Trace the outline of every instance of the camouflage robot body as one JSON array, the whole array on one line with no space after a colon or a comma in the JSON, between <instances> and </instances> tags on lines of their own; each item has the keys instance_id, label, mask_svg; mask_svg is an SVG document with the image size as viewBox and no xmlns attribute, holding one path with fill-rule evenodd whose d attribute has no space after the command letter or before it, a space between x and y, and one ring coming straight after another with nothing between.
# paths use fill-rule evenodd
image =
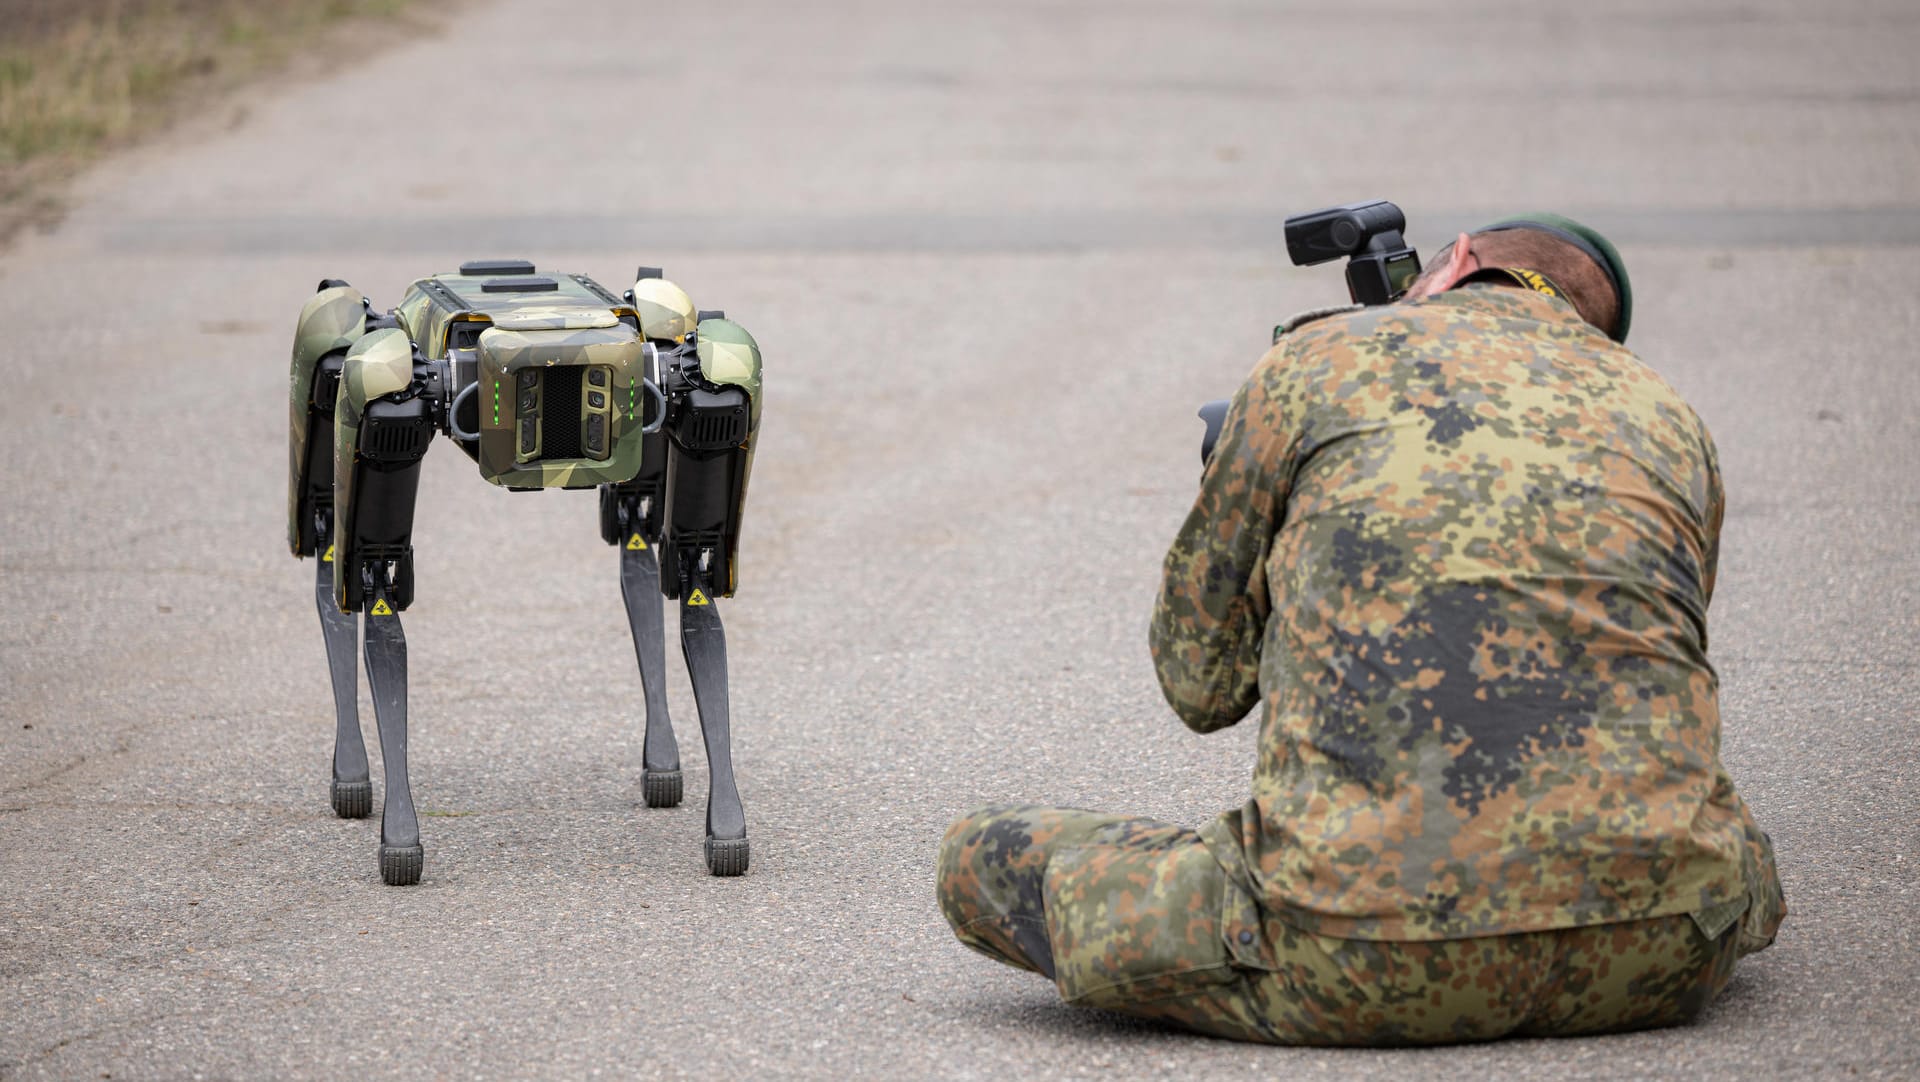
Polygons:
<instances>
[{"instance_id":1,"label":"camouflage robot body","mask_svg":"<svg viewBox=\"0 0 1920 1082\"><path fill-rule=\"evenodd\" d=\"M633 308L584 275L514 276L450 273L414 281L395 313L400 323L411 333L426 361L448 360L456 387L473 388L456 407L454 440L477 461L486 481L513 489L578 488L629 480L639 469L647 344L639 335L639 318Z\"/></svg>"}]
</instances>

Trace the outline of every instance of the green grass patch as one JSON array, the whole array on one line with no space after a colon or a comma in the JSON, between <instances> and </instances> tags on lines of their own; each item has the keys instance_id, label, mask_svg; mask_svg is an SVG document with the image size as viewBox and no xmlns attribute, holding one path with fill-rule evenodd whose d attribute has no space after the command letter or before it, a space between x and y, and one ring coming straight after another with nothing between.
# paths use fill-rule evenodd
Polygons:
<instances>
[{"instance_id":1,"label":"green grass patch","mask_svg":"<svg viewBox=\"0 0 1920 1082\"><path fill-rule=\"evenodd\" d=\"M61 0L0 0L0 115L0 240L39 207L51 206L50 190L101 152L157 131L185 110L261 74L280 69L302 51L320 48L340 53L344 41L328 35L351 20L368 20L367 33L397 32L409 0Z\"/></svg>"}]
</instances>

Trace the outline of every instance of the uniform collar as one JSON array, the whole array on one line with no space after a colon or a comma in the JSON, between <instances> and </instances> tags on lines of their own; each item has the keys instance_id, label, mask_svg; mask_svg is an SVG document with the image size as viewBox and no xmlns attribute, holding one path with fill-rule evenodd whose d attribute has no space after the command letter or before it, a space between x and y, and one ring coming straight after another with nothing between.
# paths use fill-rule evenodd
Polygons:
<instances>
[{"instance_id":1,"label":"uniform collar","mask_svg":"<svg viewBox=\"0 0 1920 1082\"><path fill-rule=\"evenodd\" d=\"M1550 324L1575 325L1605 336L1603 332L1587 323L1569 301L1564 298L1514 286L1476 281L1410 304L1410 308L1439 305Z\"/></svg>"},{"instance_id":2,"label":"uniform collar","mask_svg":"<svg viewBox=\"0 0 1920 1082\"><path fill-rule=\"evenodd\" d=\"M1516 287L1476 281L1415 302L1396 302L1410 310L1430 306L1443 306L1550 324L1573 325L1604 335L1581 317L1572 304L1563 298ZM1274 336L1275 341L1305 325L1327 317L1366 310L1368 306L1356 305L1316 307L1293 315L1275 327ZM1377 306L1377 310L1390 310L1395 305Z\"/></svg>"}]
</instances>

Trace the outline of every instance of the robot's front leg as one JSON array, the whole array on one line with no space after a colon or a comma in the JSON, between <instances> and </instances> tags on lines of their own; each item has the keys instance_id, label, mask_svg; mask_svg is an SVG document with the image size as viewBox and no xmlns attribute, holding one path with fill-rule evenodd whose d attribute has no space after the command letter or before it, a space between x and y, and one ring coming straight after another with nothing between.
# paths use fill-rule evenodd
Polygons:
<instances>
[{"instance_id":1,"label":"robot's front leg","mask_svg":"<svg viewBox=\"0 0 1920 1082\"><path fill-rule=\"evenodd\" d=\"M418 392L411 345L402 331L381 328L358 340L346 355L335 413L334 461L335 567L336 608L347 613L364 613L364 656L384 763L385 788L379 857L382 879L391 886L418 883L425 859L408 774L407 648L398 613L410 605L413 591L411 532L421 461L437 427L433 401Z\"/></svg>"},{"instance_id":2,"label":"robot's front leg","mask_svg":"<svg viewBox=\"0 0 1920 1082\"><path fill-rule=\"evenodd\" d=\"M366 612L364 653L370 691L373 698L384 765L385 788L379 857L382 880L390 885L412 885L419 881L425 860L410 785L408 765L407 666L406 643L398 612L386 587L377 585L370 592L373 599Z\"/></svg>"},{"instance_id":3,"label":"robot's front leg","mask_svg":"<svg viewBox=\"0 0 1920 1082\"><path fill-rule=\"evenodd\" d=\"M705 851L709 871L716 876L737 876L745 873L750 859L743 808L732 769L726 640L710 585L697 579L681 597L680 623L683 654L695 695L710 772Z\"/></svg>"}]
</instances>

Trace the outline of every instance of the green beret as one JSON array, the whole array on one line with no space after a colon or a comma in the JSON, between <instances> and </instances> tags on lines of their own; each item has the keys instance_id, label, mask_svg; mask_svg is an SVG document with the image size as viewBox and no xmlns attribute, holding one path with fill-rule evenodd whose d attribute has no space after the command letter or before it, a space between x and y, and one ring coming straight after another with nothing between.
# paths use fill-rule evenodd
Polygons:
<instances>
[{"instance_id":1,"label":"green beret","mask_svg":"<svg viewBox=\"0 0 1920 1082\"><path fill-rule=\"evenodd\" d=\"M1617 249L1599 232L1564 216L1550 213L1538 213L1518 216L1502 220L1475 232L1484 233L1523 228L1540 230L1557 236L1580 249L1602 267L1616 288L1619 304L1617 326L1610 335L1616 342L1624 342L1630 325L1632 310L1632 292L1627 272Z\"/></svg>"}]
</instances>

